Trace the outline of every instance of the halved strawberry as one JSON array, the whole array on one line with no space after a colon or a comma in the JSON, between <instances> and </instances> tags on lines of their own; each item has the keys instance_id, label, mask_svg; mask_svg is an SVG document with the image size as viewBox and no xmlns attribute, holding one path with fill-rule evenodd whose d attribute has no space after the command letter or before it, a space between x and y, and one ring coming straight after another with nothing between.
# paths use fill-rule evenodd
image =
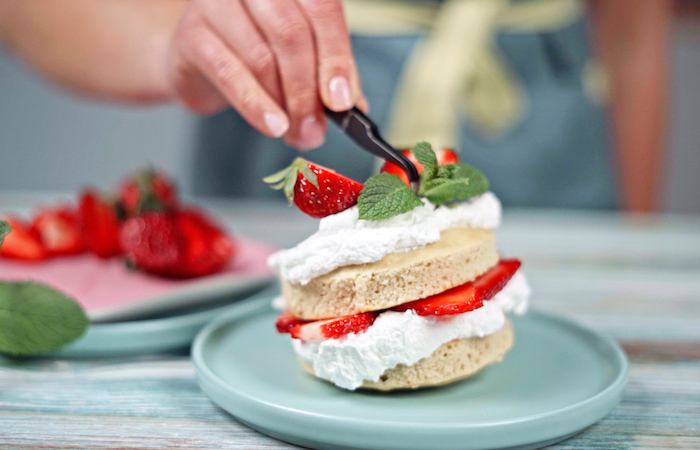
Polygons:
<instances>
[{"instance_id":1,"label":"halved strawberry","mask_svg":"<svg viewBox=\"0 0 700 450\"><path fill-rule=\"evenodd\" d=\"M152 168L148 168L140 171L129 177L123 182L120 188L120 201L125 212L128 217L147 212L156 211L166 211L175 208L178 202L177 195L177 190L174 182L161 172L157 171Z\"/></svg>"},{"instance_id":2,"label":"halved strawberry","mask_svg":"<svg viewBox=\"0 0 700 450\"><path fill-rule=\"evenodd\" d=\"M292 338L301 340L305 342L310 341L322 341L328 339L333 339L341 337L350 333L354 333L358 334L364 331L372 325L378 314L375 312L367 312L344 317L315 321L294 326L290 331Z\"/></svg>"},{"instance_id":3,"label":"halved strawberry","mask_svg":"<svg viewBox=\"0 0 700 450\"><path fill-rule=\"evenodd\" d=\"M102 198L97 191L91 189L87 189L82 192L79 200L78 221L85 245L88 250L100 257L107 258L119 254L121 251L119 243L119 231L120 225L118 221L116 208L114 204Z\"/></svg>"},{"instance_id":4,"label":"halved strawberry","mask_svg":"<svg viewBox=\"0 0 700 450\"><path fill-rule=\"evenodd\" d=\"M279 333L290 333L293 328L297 326L308 322L308 321L298 318L288 311L286 311L278 316L276 323L276 327Z\"/></svg>"},{"instance_id":5,"label":"halved strawberry","mask_svg":"<svg viewBox=\"0 0 700 450\"><path fill-rule=\"evenodd\" d=\"M477 278L473 283L485 301L490 299L498 293L508 282L520 267L522 263L516 259L509 259L505 260L500 260L498 264Z\"/></svg>"},{"instance_id":6,"label":"halved strawberry","mask_svg":"<svg viewBox=\"0 0 700 450\"><path fill-rule=\"evenodd\" d=\"M331 169L311 163L301 158L297 158L289 167L264 179L265 182L272 184L274 189L283 189L287 198L297 206L301 211L314 218L322 218L342 211L355 205L364 185L337 173Z\"/></svg>"},{"instance_id":7,"label":"halved strawberry","mask_svg":"<svg viewBox=\"0 0 700 450\"><path fill-rule=\"evenodd\" d=\"M52 255L70 255L79 253L83 251L85 247L81 234L76 213L71 207L65 206L63 207L43 210L38 213L34 219L32 226L32 232L39 236L45 249Z\"/></svg>"},{"instance_id":8,"label":"halved strawberry","mask_svg":"<svg viewBox=\"0 0 700 450\"><path fill-rule=\"evenodd\" d=\"M393 308L394 310L402 312L408 310L414 310L418 315L425 316L438 316L460 314L480 308L483 304L483 298L472 283L467 283L427 298L406 303Z\"/></svg>"},{"instance_id":9,"label":"halved strawberry","mask_svg":"<svg viewBox=\"0 0 700 450\"><path fill-rule=\"evenodd\" d=\"M457 155L453 150L447 149L434 151L438 161L438 165L444 165L456 163L459 161ZM408 177L402 168L390 162L386 162L380 171L398 175L404 183L411 185L410 184ZM402 154L414 164L419 174L423 171L423 165L418 162L413 154L410 150L403 150Z\"/></svg>"},{"instance_id":10,"label":"halved strawberry","mask_svg":"<svg viewBox=\"0 0 700 450\"><path fill-rule=\"evenodd\" d=\"M432 315L436 316L458 314L474 310L483 306L483 302L492 298L504 287L521 265L520 261L516 259L503 260L473 281L464 284L427 298L403 304L393 308L397 311L413 310L419 315L425 316Z\"/></svg>"},{"instance_id":11,"label":"halved strawberry","mask_svg":"<svg viewBox=\"0 0 700 450\"><path fill-rule=\"evenodd\" d=\"M28 261L40 261L48 258L48 253L43 246L40 237L22 220L13 216L9 216L1 218L8 223L12 229L9 234L5 237L0 252L0 256Z\"/></svg>"}]
</instances>

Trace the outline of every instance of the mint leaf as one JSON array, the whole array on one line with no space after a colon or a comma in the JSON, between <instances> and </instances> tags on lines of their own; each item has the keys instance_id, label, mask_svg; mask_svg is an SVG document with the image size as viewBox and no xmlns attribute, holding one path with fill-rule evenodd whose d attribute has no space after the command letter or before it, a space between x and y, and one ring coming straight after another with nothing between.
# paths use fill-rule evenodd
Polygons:
<instances>
[{"instance_id":1,"label":"mint leaf","mask_svg":"<svg viewBox=\"0 0 700 450\"><path fill-rule=\"evenodd\" d=\"M358 199L359 219L375 221L388 219L395 216L409 211L424 204L413 192L398 176L389 174L385 172L368 179L363 188Z\"/></svg>"},{"instance_id":2,"label":"mint leaf","mask_svg":"<svg viewBox=\"0 0 700 450\"><path fill-rule=\"evenodd\" d=\"M457 168L453 176L455 178L469 178L471 189L473 193L472 197L475 196L481 195L488 191L489 187L488 179L486 177L483 173L474 167L469 165L459 163L461 164L454 164Z\"/></svg>"},{"instance_id":3,"label":"mint leaf","mask_svg":"<svg viewBox=\"0 0 700 450\"><path fill-rule=\"evenodd\" d=\"M430 144L426 142L421 142L412 147L411 152L415 155L416 159L424 168L421 177L422 183L435 177L438 164L437 158Z\"/></svg>"},{"instance_id":4,"label":"mint leaf","mask_svg":"<svg viewBox=\"0 0 700 450\"><path fill-rule=\"evenodd\" d=\"M89 325L88 319L81 307L72 299L48 286L32 282L14 282L10 283L0 282L0 353L16 356L29 356L45 354L56 350L81 336Z\"/></svg>"},{"instance_id":5,"label":"mint leaf","mask_svg":"<svg viewBox=\"0 0 700 450\"><path fill-rule=\"evenodd\" d=\"M449 164L444 166L440 166L437 171L437 177L422 184L421 187L421 194L427 198L434 204L439 205L453 201L464 200L483 194L488 190L488 182L481 172L470 166L463 164Z\"/></svg>"},{"instance_id":6,"label":"mint leaf","mask_svg":"<svg viewBox=\"0 0 700 450\"><path fill-rule=\"evenodd\" d=\"M0 250L5 237L10 233L11 229L10 225L5 221L0 221Z\"/></svg>"}]
</instances>

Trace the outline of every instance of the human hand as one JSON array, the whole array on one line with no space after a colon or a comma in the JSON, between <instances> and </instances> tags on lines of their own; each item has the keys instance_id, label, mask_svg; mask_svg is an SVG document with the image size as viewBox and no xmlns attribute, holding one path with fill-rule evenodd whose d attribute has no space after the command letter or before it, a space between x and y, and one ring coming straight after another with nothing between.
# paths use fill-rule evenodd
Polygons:
<instances>
[{"instance_id":1,"label":"human hand","mask_svg":"<svg viewBox=\"0 0 700 450\"><path fill-rule=\"evenodd\" d=\"M255 129L268 136L283 137L287 143L301 149L315 148L323 143L326 129L323 105L335 111L347 110L354 106L366 110L367 104L362 92L340 0L193 0L184 15L170 43L168 62L168 73L173 96L188 108L200 114L214 114L232 105Z\"/></svg>"}]
</instances>

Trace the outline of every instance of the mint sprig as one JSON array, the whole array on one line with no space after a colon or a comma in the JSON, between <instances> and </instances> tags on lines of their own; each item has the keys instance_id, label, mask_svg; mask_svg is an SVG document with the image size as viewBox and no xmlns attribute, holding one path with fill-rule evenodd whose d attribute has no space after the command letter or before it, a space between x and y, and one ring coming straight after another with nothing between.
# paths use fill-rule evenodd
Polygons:
<instances>
[{"instance_id":1,"label":"mint sprig","mask_svg":"<svg viewBox=\"0 0 700 450\"><path fill-rule=\"evenodd\" d=\"M416 159L423 167L421 174L420 185L417 196L398 176L385 173L372 177L366 182L358 200L360 218L367 220L384 220L409 211L423 204L419 197L427 198L431 203L438 205L467 200L482 194L488 190L488 181L482 173L473 167L465 164L448 164L440 166L437 157L430 144L423 142L410 148Z\"/></svg>"},{"instance_id":2,"label":"mint sprig","mask_svg":"<svg viewBox=\"0 0 700 450\"><path fill-rule=\"evenodd\" d=\"M423 183L432 179L436 176L439 162L430 144L426 142L421 142L412 147L411 151L414 155L419 163L424 166L421 175L421 182Z\"/></svg>"},{"instance_id":3,"label":"mint sprig","mask_svg":"<svg viewBox=\"0 0 700 450\"><path fill-rule=\"evenodd\" d=\"M436 177L421 184L420 191L420 195L424 196L434 204L439 205L451 202L467 200L484 193L488 190L488 182L484 175L473 167L463 164L448 164L450 165L440 166Z\"/></svg>"},{"instance_id":4,"label":"mint sprig","mask_svg":"<svg viewBox=\"0 0 700 450\"><path fill-rule=\"evenodd\" d=\"M282 170L262 179L266 183L271 184L271 188L278 190L281 189L291 204L294 196L294 190L299 172L303 175L305 179L318 188L318 182L317 175L309 168L308 161L299 157L294 160L291 165Z\"/></svg>"},{"instance_id":5,"label":"mint sprig","mask_svg":"<svg viewBox=\"0 0 700 450\"><path fill-rule=\"evenodd\" d=\"M11 230L11 226L5 221L0 221L0 250L5 237L9 234Z\"/></svg>"},{"instance_id":6,"label":"mint sprig","mask_svg":"<svg viewBox=\"0 0 700 450\"><path fill-rule=\"evenodd\" d=\"M0 286L0 353L15 356L34 356L48 353L56 350L80 337L89 325L89 320L80 306L74 300L50 287L42 284L31 282L2 282Z\"/></svg>"},{"instance_id":7,"label":"mint sprig","mask_svg":"<svg viewBox=\"0 0 700 450\"><path fill-rule=\"evenodd\" d=\"M409 211L424 204L422 202L406 184L396 175L386 173L382 173L368 179L363 188L358 199L358 206L360 219L373 221L384 220Z\"/></svg>"}]
</instances>

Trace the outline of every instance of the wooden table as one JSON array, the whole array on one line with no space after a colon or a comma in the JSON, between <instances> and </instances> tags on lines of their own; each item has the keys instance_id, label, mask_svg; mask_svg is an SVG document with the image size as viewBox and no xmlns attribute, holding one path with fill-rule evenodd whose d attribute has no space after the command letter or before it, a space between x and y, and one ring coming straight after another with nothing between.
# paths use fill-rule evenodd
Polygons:
<instances>
[{"instance_id":1,"label":"wooden table","mask_svg":"<svg viewBox=\"0 0 700 450\"><path fill-rule=\"evenodd\" d=\"M534 289L533 307L562 313L616 338L626 350L631 363L629 382L622 402L607 418L554 448L700 448L700 217L625 217L610 213L508 211L498 241L504 254L521 257ZM127 448L150 449L175 448L290 448L285 444L247 428L216 406L199 390L187 351L148 356L83 360L39 359L17 362L0 359L0 448ZM208 201L239 233L289 246L312 232L316 222L280 204L222 201ZM0 211L25 209L37 196L0 194Z\"/></svg>"}]
</instances>

